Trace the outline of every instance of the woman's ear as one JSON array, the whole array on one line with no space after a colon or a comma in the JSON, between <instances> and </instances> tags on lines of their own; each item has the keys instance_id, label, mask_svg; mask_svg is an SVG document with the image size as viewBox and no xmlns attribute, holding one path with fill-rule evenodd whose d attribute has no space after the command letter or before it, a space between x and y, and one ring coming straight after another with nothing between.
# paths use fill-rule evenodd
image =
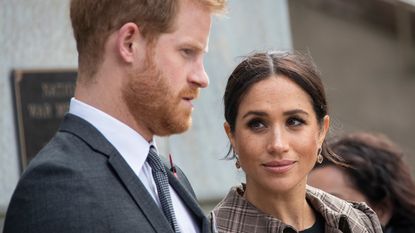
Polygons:
<instances>
[{"instance_id":1,"label":"woman's ear","mask_svg":"<svg viewBox=\"0 0 415 233\"><path fill-rule=\"evenodd\" d=\"M319 138L319 146L321 147L322 143L323 144L325 137L326 137L329 130L330 123L330 119L329 115L326 115L323 119L323 121L321 127Z\"/></svg>"},{"instance_id":2,"label":"woman's ear","mask_svg":"<svg viewBox=\"0 0 415 233\"><path fill-rule=\"evenodd\" d=\"M224 124L224 128L227 135L231 144L233 149L235 152L236 153L235 149L234 136L232 132L231 128L228 122L225 121Z\"/></svg>"}]
</instances>

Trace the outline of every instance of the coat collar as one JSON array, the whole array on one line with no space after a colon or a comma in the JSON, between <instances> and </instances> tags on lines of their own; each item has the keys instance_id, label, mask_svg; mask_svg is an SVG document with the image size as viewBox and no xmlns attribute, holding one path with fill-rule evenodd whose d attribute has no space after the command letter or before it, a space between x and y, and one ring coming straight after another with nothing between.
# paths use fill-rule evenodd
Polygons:
<instances>
[{"instance_id":1,"label":"coat collar","mask_svg":"<svg viewBox=\"0 0 415 233\"><path fill-rule=\"evenodd\" d=\"M157 232L172 232L170 225L142 183L119 153L94 126L81 118L72 114L66 114L62 123L59 131L71 133L85 142L94 150L100 153L108 158L109 165L111 166L116 174L138 206L156 231Z\"/></svg>"},{"instance_id":2,"label":"coat collar","mask_svg":"<svg viewBox=\"0 0 415 233\"><path fill-rule=\"evenodd\" d=\"M321 214L325 220L326 224L326 232L382 232L380 224L375 213L365 203L347 202L332 195L310 186L306 186L306 198L315 210Z\"/></svg>"},{"instance_id":3,"label":"coat collar","mask_svg":"<svg viewBox=\"0 0 415 233\"><path fill-rule=\"evenodd\" d=\"M107 157L110 165L123 183L137 205L142 211L157 232L172 232L172 231L168 222L142 183L119 153L103 135L91 124L79 117L72 114L66 114L60 127L59 131L71 133L79 138L89 145L94 150ZM192 211L199 226L202 226L202 232L208 232L209 224L198 204L196 200L173 174L172 172L168 172L169 182L181 198L187 207ZM180 173L179 179L185 178L184 174Z\"/></svg>"},{"instance_id":4,"label":"coat collar","mask_svg":"<svg viewBox=\"0 0 415 233\"><path fill-rule=\"evenodd\" d=\"M63 132L67 132L76 136L92 147L92 149L99 152L108 157L110 155L114 153L115 149L95 127L88 122L81 118L75 115L67 113L64 117L62 124L60 126L59 131Z\"/></svg>"},{"instance_id":5,"label":"coat collar","mask_svg":"<svg viewBox=\"0 0 415 233\"><path fill-rule=\"evenodd\" d=\"M318 212L325 219L325 232L330 233L350 232L367 233L382 233L380 225L373 211L362 203L350 203L335 197L320 190L311 187L307 187L306 194L307 199L316 212ZM213 211L211 215L219 229L226 229L230 228L234 229L252 229L253 224L259 225L258 230L259 228L274 232L282 232L289 227L294 232L294 228L267 214L258 209L246 200L241 194L243 191L243 187L233 187L226 197L218 205Z\"/></svg>"}]
</instances>

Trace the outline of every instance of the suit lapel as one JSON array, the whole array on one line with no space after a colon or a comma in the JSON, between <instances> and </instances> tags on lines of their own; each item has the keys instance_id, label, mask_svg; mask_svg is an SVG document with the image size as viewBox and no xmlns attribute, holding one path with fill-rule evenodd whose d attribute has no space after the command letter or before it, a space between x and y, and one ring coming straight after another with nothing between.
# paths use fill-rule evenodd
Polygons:
<instances>
[{"instance_id":1,"label":"suit lapel","mask_svg":"<svg viewBox=\"0 0 415 233\"><path fill-rule=\"evenodd\" d=\"M155 204L154 200L150 195L147 190L142 183L137 177L132 170L121 156L117 154L112 154L109 159L109 162L114 169L136 203L142 210L142 211L157 232L171 232L172 230L169 223L161 211L159 207Z\"/></svg>"},{"instance_id":2,"label":"suit lapel","mask_svg":"<svg viewBox=\"0 0 415 233\"><path fill-rule=\"evenodd\" d=\"M59 131L67 132L77 136L91 146L95 150L101 153L108 158L109 163L120 180L124 185L129 193L155 230L157 232L163 233L172 232L170 225L160 209L156 204L140 180L118 152L95 127L83 119L71 114L66 114Z\"/></svg>"},{"instance_id":3,"label":"suit lapel","mask_svg":"<svg viewBox=\"0 0 415 233\"><path fill-rule=\"evenodd\" d=\"M188 208L194 215L198 225L201 226L201 232L205 233L206 232L210 232L209 229L210 229L210 225L208 221L200 207L197 201L173 174L169 169L168 176L169 182L170 184L177 193L178 195Z\"/></svg>"}]
</instances>

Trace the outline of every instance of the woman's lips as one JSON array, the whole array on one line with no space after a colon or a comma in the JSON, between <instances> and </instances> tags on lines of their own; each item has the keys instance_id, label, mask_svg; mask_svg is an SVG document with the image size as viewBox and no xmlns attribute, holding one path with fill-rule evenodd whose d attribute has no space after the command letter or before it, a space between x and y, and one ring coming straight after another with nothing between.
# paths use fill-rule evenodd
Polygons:
<instances>
[{"instance_id":1,"label":"woman's lips","mask_svg":"<svg viewBox=\"0 0 415 233\"><path fill-rule=\"evenodd\" d=\"M267 171L273 173L280 174L284 173L288 171L295 165L296 161L292 160L279 160L277 161L272 161L264 163L262 165L265 169Z\"/></svg>"}]
</instances>

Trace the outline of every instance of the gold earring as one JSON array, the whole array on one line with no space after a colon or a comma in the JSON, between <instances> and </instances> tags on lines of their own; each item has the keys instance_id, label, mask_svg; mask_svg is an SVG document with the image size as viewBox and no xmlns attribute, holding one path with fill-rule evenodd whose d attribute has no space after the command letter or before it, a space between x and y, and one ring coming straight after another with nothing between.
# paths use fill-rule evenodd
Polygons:
<instances>
[{"instance_id":1,"label":"gold earring","mask_svg":"<svg viewBox=\"0 0 415 233\"><path fill-rule=\"evenodd\" d=\"M238 170L239 169L241 168L239 159L238 155L234 152L233 153L234 158L236 158L235 166Z\"/></svg>"},{"instance_id":2,"label":"gold earring","mask_svg":"<svg viewBox=\"0 0 415 233\"><path fill-rule=\"evenodd\" d=\"M235 163L235 167L238 169L240 169L241 168L240 163L238 158L237 158Z\"/></svg>"},{"instance_id":3,"label":"gold earring","mask_svg":"<svg viewBox=\"0 0 415 233\"><path fill-rule=\"evenodd\" d=\"M321 164L323 162L324 158L321 153L322 149L320 147L318 150L317 161L317 163Z\"/></svg>"}]
</instances>

